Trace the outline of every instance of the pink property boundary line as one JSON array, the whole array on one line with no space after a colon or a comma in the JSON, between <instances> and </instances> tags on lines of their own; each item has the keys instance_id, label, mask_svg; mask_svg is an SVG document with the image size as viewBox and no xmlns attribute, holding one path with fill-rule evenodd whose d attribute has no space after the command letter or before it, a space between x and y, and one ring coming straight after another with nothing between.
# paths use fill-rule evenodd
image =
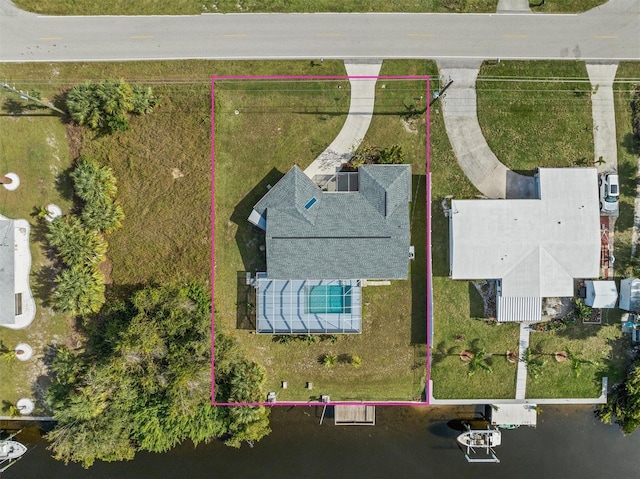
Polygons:
<instances>
[{"instance_id":1,"label":"pink property boundary line","mask_svg":"<svg viewBox=\"0 0 640 479\"><path fill-rule=\"evenodd\" d=\"M432 312L431 275L431 209L430 156L430 108L429 104L430 82L430 77L425 75L387 76L256 76L241 75L237 76L211 76L211 110L212 114L211 131L211 225L212 232L211 253L211 275L212 319L211 326L212 330L211 355L212 366L211 371L211 390L212 406L309 406L344 405L413 406L429 406L430 390L432 325L431 316ZM426 108L425 122L426 126L426 150L425 167L426 197L426 221L425 256L427 278L426 305L426 380L425 385L426 401L331 401L327 403L316 401L241 402L235 403L215 402L215 272L215 81L220 80L289 80L293 81L310 80L351 80L353 79L424 80L426 84L425 98Z\"/></svg>"}]
</instances>

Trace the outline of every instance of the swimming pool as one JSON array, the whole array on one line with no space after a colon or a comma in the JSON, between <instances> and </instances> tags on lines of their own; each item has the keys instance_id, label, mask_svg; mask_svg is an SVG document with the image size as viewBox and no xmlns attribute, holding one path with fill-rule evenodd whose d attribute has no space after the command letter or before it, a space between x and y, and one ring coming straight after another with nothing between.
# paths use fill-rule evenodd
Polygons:
<instances>
[{"instance_id":1,"label":"swimming pool","mask_svg":"<svg viewBox=\"0 0 640 479\"><path fill-rule=\"evenodd\" d=\"M351 286L329 285L307 286L306 293L306 312L314 314L339 313L351 313Z\"/></svg>"}]
</instances>

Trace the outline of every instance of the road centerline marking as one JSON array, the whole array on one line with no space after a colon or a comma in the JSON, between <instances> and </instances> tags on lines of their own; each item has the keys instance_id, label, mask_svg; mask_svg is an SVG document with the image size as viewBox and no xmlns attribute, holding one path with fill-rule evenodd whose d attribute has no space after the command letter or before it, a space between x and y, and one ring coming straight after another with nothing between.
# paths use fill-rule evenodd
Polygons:
<instances>
[{"instance_id":1,"label":"road centerline marking","mask_svg":"<svg viewBox=\"0 0 640 479\"><path fill-rule=\"evenodd\" d=\"M227 38L246 38L247 36L247 34L225 34L224 37Z\"/></svg>"},{"instance_id":2,"label":"road centerline marking","mask_svg":"<svg viewBox=\"0 0 640 479\"><path fill-rule=\"evenodd\" d=\"M426 37L431 38L435 37L435 34L429 33L409 33L408 36L411 37Z\"/></svg>"}]
</instances>

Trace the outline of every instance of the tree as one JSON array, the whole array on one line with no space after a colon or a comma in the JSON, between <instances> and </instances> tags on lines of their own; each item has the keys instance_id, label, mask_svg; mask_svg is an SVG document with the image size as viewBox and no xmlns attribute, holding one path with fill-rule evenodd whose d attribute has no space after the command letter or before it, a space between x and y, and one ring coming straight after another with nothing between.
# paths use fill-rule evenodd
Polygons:
<instances>
[{"instance_id":1,"label":"tree","mask_svg":"<svg viewBox=\"0 0 640 479\"><path fill-rule=\"evenodd\" d=\"M129 126L128 115L132 113L142 114L151 112L157 104L157 98L153 96L151 88L133 87L121 79L117 80L106 79L98 83L87 82L74 86L67 94L66 103L67 109L72 119L81 125L86 125L93 129L109 133L128 130Z\"/></svg>"},{"instance_id":2,"label":"tree","mask_svg":"<svg viewBox=\"0 0 640 479\"><path fill-rule=\"evenodd\" d=\"M484 371L490 373L494 372L492 368L487 361L490 356L486 352L483 348L474 350L469 360L468 365L468 375L473 376L476 372L480 371Z\"/></svg>"},{"instance_id":3,"label":"tree","mask_svg":"<svg viewBox=\"0 0 640 479\"><path fill-rule=\"evenodd\" d=\"M120 204L107 200L95 200L85 204L82 210L81 217L82 222L89 230L98 231L108 234L120 228L125 216L122 208Z\"/></svg>"},{"instance_id":4,"label":"tree","mask_svg":"<svg viewBox=\"0 0 640 479\"><path fill-rule=\"evenodd\" d=\"M98 312L105 301L105 288L104 275L98 270L94 268L86 266L76 266L62 271L55 279L57 286L53 294L56 309L60 311L74 315L85 315Z\"/></svg>"},{"instance_id":5,"label":"tree","mask_svg":"<svg viewBox=\"0 0 640 479\"><path fill-rule=\"evenodd\" d=\"M610 424L614 421L619 425L625 434L630 434L636 430L640 425L640 361L636 359L634 363L628 371L624 382L615 386L614 387L608 397L607 403L598 410L598 415L603 422Z\"/></svg>"},{"instance_id":6,"label":"tree","mask_svg":"<svg viewBox=\"0 0 640 479\"><path fill-rule=\"evenodd\" d=\"M79 157L73 170L70 174L74 187L74 193L85 202L90 202L94 200L104 201L106 199L113 200L117 194L116 179L111 169L107 167L99 165L95 160L84 157Z\"/></svg>"},{"instance_id":7,"label":"tree","mask_svg":"<svg viewBox=\"0 0 640 479\"><path fill-rule=\"evenodd\" d=\"M531 350L529 347L525 349L523 356L519 360L526 364L528 374L529 374L533 381L537 379L542 375L542 370L546 364L548 362L539 357L535 358L532 355Z\"/></svg>"},{"instance_id":8,"label":"tree","mask_svg":"<svg viewBox=\"0 0 640 479\"><path fill-rule=\"evenodd\" d=\"M66 215L57 218L49 224L46 237L50 245L54 247L66 265L72 268L92 265L96 265L103 261L107 250L107 244L102 235L94 231L85 228L78 217L74 215Z\"/></svg>"},{"instance_id":9,"label":"tree","mask_svg":"<svg viewBox=\"0 0 640 479\"><path fill-rule=\"evenodd\" d=\"M48 436L56 458L68 462L79 462L87 468L96 460L113 461L132 459L139 450L163 452L188 439L197 444L220 436L231 447L258 440L270 432L268 422L269 411L262 407L215 407L211 405L211 301L207 288L200 285L148 287L137 292L125 302L115 303L101 311L93 323L103 325L88 328L92 344L100 344L99 348L83 353L74 353L60 348L52 364L54 378L46 393L47 400L57 421L56 427ZM215 389L217 402L263 400L264 373L258 365L246 359L237 343L219 331L216 335L215 360L216 364Z\"/></svg>"}]
</instances>

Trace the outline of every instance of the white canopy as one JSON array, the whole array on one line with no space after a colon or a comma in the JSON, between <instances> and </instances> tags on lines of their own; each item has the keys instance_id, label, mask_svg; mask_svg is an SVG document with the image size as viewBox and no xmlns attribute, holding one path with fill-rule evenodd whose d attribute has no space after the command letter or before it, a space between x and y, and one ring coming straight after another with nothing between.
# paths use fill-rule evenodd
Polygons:
<instances>
[{"instance_id":1,"label":"white canopy","mask_svg":"<svg viewBox=\"0 0 640 479\"><path fill-rule=\"evenodd\" d=\"M603 309L610 308L615 308L618 296L616 285L614 281L586 281L586 295L585 304L594 308L599 308Z\"/></svg>"},{"instance_id":2,"label":"white canopy","mask_svg":"<svg viewBox=\"0 0 640 479\"><path fill-rule=\"evenodd\" d=\"M621 281L620 300L619 308L628 311L638 311L640 304L640 279L634 278L627 278Z\"/></svg>"}]
</instances>

